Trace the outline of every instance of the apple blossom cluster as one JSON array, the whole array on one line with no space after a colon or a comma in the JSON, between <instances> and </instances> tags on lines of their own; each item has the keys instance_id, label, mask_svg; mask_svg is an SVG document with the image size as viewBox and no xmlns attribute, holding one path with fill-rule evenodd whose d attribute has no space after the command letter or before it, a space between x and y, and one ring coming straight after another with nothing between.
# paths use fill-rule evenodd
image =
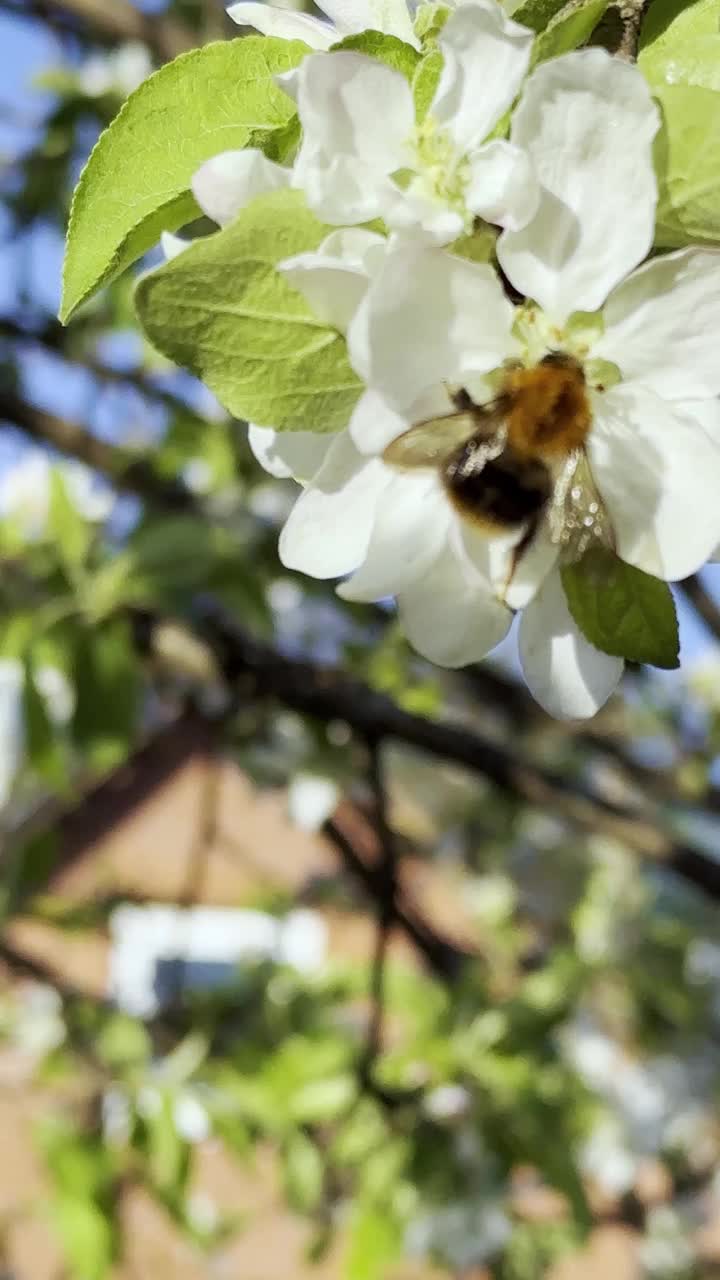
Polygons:
<instances>
[{"instance_id":1,"label":"apple blossom cluster","mask_svg":"<svg viewBox=\"0 0 720 1280\"><path fill-rule=\"evenodd\" d=\"M328 22L258 3L235 3L229 13L265 34L304 40L310 51L277 82L296 105L302 134L291 162L279 163L252 147L217 154L196 171L192 192L204 213L224 228L256 197L286 188L296 190L329 231L315 250L286 257L277 268L323 324L343 336L362 391L341 431L279 430L268 420L250 426L250 443L261 464L276 477L293 477L304 486L280 537L283 564L316 578L341 579L339 595L355 602L395 597L403 629L418 652L441 666L458 667L484 658L505 636L517 611L520 660L529 689L548 712L561 717L589 717L607 700L633 652L583 623L578 594L602 615L607 564L628 568L631 597L636 583L677 581L701 568L720 543L720 364L716 350L720 313L720 253L700 246L653 254L658 189L652 154L661 116L640 69L599 47L580 49L533 65L533 32L507 16L496 0L461 0L442 9L432 67L421 87L385 61L336 42L370 28L417 48L416 26L404 0L323 0ZM458 508L437 465L397 466L389 446L419 423L441 423L462 406L490 406L510 369L539 370L559 355L581 373L583 426L565 449L539 450L550 488L535 518L488 529ZM506 441L501 424L498 437L474 479L481 488ZM184 243L166 236L169 257Z\"/></svg>"}]
</instances>

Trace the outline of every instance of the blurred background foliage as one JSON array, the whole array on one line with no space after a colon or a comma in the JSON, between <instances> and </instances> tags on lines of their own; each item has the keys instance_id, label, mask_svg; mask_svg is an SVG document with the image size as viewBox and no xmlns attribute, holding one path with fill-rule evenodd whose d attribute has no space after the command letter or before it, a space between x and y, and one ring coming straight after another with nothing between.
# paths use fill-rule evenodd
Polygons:
<instances>
[{"instance_id":1,"label":"blurred background foliage","mask_svg":"<svg viewBox=\"0 0 720 1280\"><path fill-rule=\"evenodd\" d=\"M720 660L712 572L679 588L685 664L669 677L636 669L597 720L580 726L551 723L516 682L512 645L482 667L450 675L428 666L409 651L388 609L347 605L327 585L289 575L277 561L277 533L293 500L293 485L261 472L248 450L243 425L230 421L208 393L144 346L133 321L130 279L115 283L64 332L55 320L63 236L73 182L98 133L151 68L192 45L234 34L216 0L178 0L135 8L128 0L0 0L0 152L0 763L2 1051L44 1101L33 1134L47 1189L37 1202L14 1201L12 1160L0 1176L0 1257L15 1280L37 1280L14 1259L14 1232L30 1217L55 1234L66 1280L128 1276L125 1198L139 1186L193 1251L192 1275L225 1276L230 1248L253 1214L242 1198L221 1207L197 1186L197 1167L209 1142L279 1189L287 1210L308 1222L303 1257L268 1248L253 1277L315 1265L341 1280L431 1275L508 1280L610 1274L680 1280L720 1275L720 866ZM93 995L17 945L16 923L41 922L62 936L118 935L118 897L98 893L70 901L56 887L68 817L82 816L89 797L189 719L203 726L214 759L233 763L260 789L282 793L292 823L332 850L336 870L293 891L260 889L232 903L285 922L295 909L372 920L361 955L331 946L323 963L308 965L257 949L234 968L232 980L212 989L179 981L158 1007L140 1009L125 976ZM205 798L197 857L212 839L212 790ZM203 895L193 878L175 904L188 913Z\"/></svg>"}]
</instances>

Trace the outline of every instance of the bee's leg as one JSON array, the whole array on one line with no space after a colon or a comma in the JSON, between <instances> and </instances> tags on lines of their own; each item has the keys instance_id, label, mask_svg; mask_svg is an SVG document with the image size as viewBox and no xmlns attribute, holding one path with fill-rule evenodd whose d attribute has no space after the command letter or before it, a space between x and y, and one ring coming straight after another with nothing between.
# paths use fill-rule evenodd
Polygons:
<instances>
[{"instance_id":1,"label":"bee's leg","mask_svg":"<svg viewBox=\"0 0 720 1280\"><path fill-rule=\"evenodd\" d=\"M464 387L459 387L450 392L451 399L457 412L469 412L476 408L475 402L468 392Z\"/></svg>"},{"instance_id":2,"label":"bee's leg","mask_svg":"<svg viewBox=\"0 0 720 1280\"><path fill-rule=\"evenodd\" d=\"M513 549L509 569L500 599L504 603L515 574L524 554L532 544L537 534L541 519L542 511L531 518L522 536Z\"/></svg>"}]
</instances>

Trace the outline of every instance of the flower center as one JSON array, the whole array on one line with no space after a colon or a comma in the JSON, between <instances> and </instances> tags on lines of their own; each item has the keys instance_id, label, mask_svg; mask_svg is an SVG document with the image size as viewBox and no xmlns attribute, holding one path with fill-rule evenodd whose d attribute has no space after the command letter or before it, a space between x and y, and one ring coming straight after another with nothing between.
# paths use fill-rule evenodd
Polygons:
<instances>
[{"instance_id":1,"label":"flower center","mask_svg":"<svg viewBox=\"0 0 720 1280\"><path fill-rule=\"evenodd\" d=\"M426 195L460 213L466 221L465 194L470 178L470 168L466 159L457 149L448 130L442 128L432 116L427 116L422 123L416 126L411 142L415 168Z\"/></svg>"}]
</instances>

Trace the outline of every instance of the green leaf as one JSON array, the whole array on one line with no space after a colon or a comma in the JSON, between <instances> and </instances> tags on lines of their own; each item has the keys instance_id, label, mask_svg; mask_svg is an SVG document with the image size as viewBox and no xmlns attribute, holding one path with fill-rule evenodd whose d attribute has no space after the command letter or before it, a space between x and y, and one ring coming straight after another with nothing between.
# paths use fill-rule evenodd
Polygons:
<instances>
[{"instance_id":1,"label":"green leaf","mask_svg":"<svg viewBox=\"0 0 720 1280\"><path fill-rule=\"evenodd\" d=\"M431 0L431 2L421 5L416 12L414 27L416 35L424 46L428 46L435 41L441 32L452 12L452 7L438 0Z\"/></svg>"},{"instance_id":2,"label":"green leaf","mask_svg":"<svg viewBox=\"0 0 720 1280\"><path fill-rule=\"evenodd\" d=\"M662 111L663 125L654 147L655 167L660 181L655 243L662 248L680 247L695 242L720 242L720 0L700 0L692 5L683 0L655 0L649 11L641 35L638 63L653 91Z\"/></svg>"},{"instance_id":3,"label":"green leaf","mask_svg":"<svg viewBox=\"0 0 720 1280\"><path fill-rule=\"evenodd\" d=\"M152 1042L144 1025L137 1019L119 1012L112 1012L96 1037L95 1048L98 1055L110 1069L117 1071L144 1063L150 1058L152 1051Z\"/></svg>"},{"instance_id":4,"label":"green leaf","mask_svg":"<svg viewBox=\"0 0 720 1280\"><path fill-rule=\"evenodd\" d=\"M421 56L413 47L397 37L372 30L368 30L347 37L332 46L332 51L352 51L364 54L382 62L389 67L398 71L411 81Z\"/></svg>"},{"instance_id":5,"label":"green leaf","mask_svg":"<svg viewBox=\"0 0 720 1280\"><path fill-rule=\"evenodd\" d=\"M567 0L529 0L512 13L513 20L539 33L546 29L554 17L567 7Z\"/></svg>"},{"instance_id":6,"label":"green leaf","mask_svg":"<svg viewBox=\"0 0 720 1280\"><path fill-rule=\"evenodd\" d=\"M593 548L576 564L565 567L562 571L563 586L571 614L585 637L601 651L639 663L647 663L667 670L679 667L679 643L677 619L672 594L667 584L627 564L605 548Z\"/></svg>"},{"instance_id":7,"label":"green leaf","mask_svg":"<svg viewBox=\"0 0 720 1280\"><path fill-rule=\"evenodd\" d=\"M389 1212L370 1205L366 1206L361 1204L356 1206L350 1225L348 1253L344 1280L384 1280L388 1273L389 1265L397 1259L401 1251L402 1235L399 1225L394 1221Z\"/></svg>"},{"instance_id":8,"label":"green leaf","mask_svg":"<svg viewBox=\"0 0 720 1280\"><path fill-rule=\"evenodd\" d=\"M654 0L648 11L640 36L638 63L649 82L655 86L662 84L673 85L679 83L720 91L720 0L701 0L688 4L688 0Z\"/></svg>"},{"instance_id":9,"label":"green leaf","mask_svg":"<svg viewBox=\"0 0 720 1280\"><path fill-rule=\"evenodd\" d=\"M334 431L345 427L362 385L348 363L344 337L315 317L304 299L275 269L278 262L296 253L316 249L329 230L306 209L301 193L283 190L255 199L228 228L195 243L169 263L145 276L138 285L136 299L139 318L150 341L166 356L201 377L233 415L282 430Z\"/></svg>"},{"instance_id":10,"label":"green leaf","mask_svg":"<svg viewBox=\"0 0 720 1280\"><path fill-rule=\"evenodd\" d=\"M324 1179L324 1168L322 1156L317 1147L302 1131L298 1130L291 1135L286 1144L284 1154L284 1178L285 1192L290 1207L300 1213L312 1213L318 1206L322 1199Z\"/></svg>"},{"instance_id":11,"label":"green leaf","mask_svg":"<svg viewBox=\"0 0 720 1280\"><path fill-rule=\"evenodd\" d=\"M176 1101L171 1092L162 1092L160 1104L156 1112L148 1113L143 1116L145 1132L149 1174L155 1190L170 1201L177 1202L185 1190L190 1171L190 1154L188 1145L178 1132L175 1119L175 1109Z\"/></svg>"},{"instance_id":12,"label":"green leaf","mask_svg":"<svg viewBox=\"0 0 720 1280\"><path fill-rule=\"evenodd\" d=\"M609 0L571 0L554 15L546 27L538 36L534 44L531 66L574 50L587 42L608 8Z\"/></svg>"},{"instance_id":13,"label":"green leaf","mask_svg":"<svg viewBox=\"0 0 720 1280\"><path fill-rule=\"evenodd\" d=\"M48 532L59 554L60 559L67 569L72 580L78 568L85 562L93 535L92 528L83 517L71 499L61 469L53 467L51 473L50 502Z\"/></svg>"},{"instance_id":14,"label":"green leaf","mask_svg":"<svg viewBox=\"0 0 720 1280\"><path fill-rule=\"evenodd\" d=\"M474 262L485 264L492 260L498 235L498 228L477 219L477 224L471 233L460 237L449 246L449 250L453 255L462 257Z\"/></svg>"},{"instance_id":15,"label":"green leaf","mask_svg":"<svg viewBox=\"0 0 720 1280\"><path fill-rule=\"evenodd\" d=\"M444 63L443 57L440 51L436 49L431 52L419 62L412 80L412 85L416 119L418 123L422 123L430 107L439 83Z\"/></svg>"},{"instance_id":16,"label":"green leaf","mask_svg":"<svg viewBox=\"0 0 720 1280\"><path fill-rule=\"evenodd\" d=\"M128 552L132 560L132 568L125 585L125 599L137 603L171 602L178 593L185 597L191 591L206 588L215 563L222 558L238 557L238 544L228 533L192 516L168 516L150 520L137 530L129 544Z\"/></svg>"},{"instance_id":17,"label":"green leaf","mask_svg":"<svg viewBox=\"0 0 720 1280\"><path fill-rule=\"evenodd\" d=\"M60 735L50 718L45 700L37 688L35 677L35 660L30 654L25 661L25 679L23 689L23 709L25 728L27 756L34 770L50 785L61 790L67 786L67 760Z\"/></svg>"},{"instance_id":18,"label":"green leaf","mask_svg":"<svg viewBox=\"0 0 720 1280\"><path fill-rule=\"evenodd\" d=\"M655 142L654 155L659 184L659 199L656 218L655 245L661 248L677 248L696 243L720 243L720 92L694 86L666 85L653 90L663 113L663 126Z\"/></svg>"},{"instance_id":19,"label":"green leaf","mask_svg":"<svg viewBox=\"0 0 720 1280\"><path fill-rule=\"evenodd\" d=\"M357 1081L353 1074L347 1073L330 1078L310 1081L295 1092L291 1102L291 1113L294 1120L304 1124L325 1124L340 1118L347 1112L357 1095Z\"/></svg>"},{"instance_id":20,"label":"green leaf","mask_svg":"<svg viewBox=\"0 0 720 1280\"><path fill-rule=\"evenodd\" d=\"M174 231L200 214L189 187L194 173L206 159L222 151L256 145L270 151L294 119L296 107L275 83L275 76L297 65L309 50L302 42L252 36L218 43L184 54L152 75L130 97L94 148L75 191L69 224L60 317L65 323L79 305L100 287L114 278L156 243L162 230Z\"/></svg>"},{"instance_id":21,"label":"green leaf","mask_svg":"<svg viewBox=\"0 0 720 1280\"><path fill-rule=\"evenodd\" d=\"M77 702L73 724L73 738L86 753L91 763L101 770L113 768L125 759L134 739L140 688L139 676L128 625L121 621L113 622L83 633L76 640L73 677L77 693Z\"/></svg>"},{"instance_id":22,"label":"green leaf","mask_svg":"<svg viewBox=\"0 0 720 1280\"><path fill-rule=\"evenodd\" d=\"M82 1280L106 1280L115 1255L115 1239L113 1225L102 1208L92 1200L75 1198L62 1194L51 1201L51 1213L65 1254L73 1269L73 1275Z\"/></svg>"}]
</instances>

